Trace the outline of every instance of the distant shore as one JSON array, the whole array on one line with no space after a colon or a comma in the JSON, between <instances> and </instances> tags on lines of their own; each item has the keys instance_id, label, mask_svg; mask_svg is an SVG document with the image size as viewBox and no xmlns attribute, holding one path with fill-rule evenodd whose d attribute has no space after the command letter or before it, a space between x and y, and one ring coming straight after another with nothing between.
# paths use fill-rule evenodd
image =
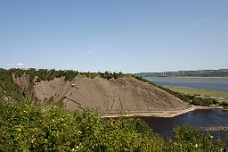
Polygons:
<instances>
[{"instance_id":1,"label":"distant shore","mask_svg":"<svg viewBox=\"0 0 228 152\"><path fill-rule=\"evenodd\" d=\"M165 78L216 78L214 79L219 78L228 78L227 76L221 77L223 76L214 77L210 77L196 76L142 76L145 77L152 77Z\"/></svg>"},{"instance_id":2,"label":"distant shore","mask_svg":"<svg viewBox=\"0 0 228 152\"><path fill-rule=\"evenodd\" d=\"M219 78L228 78L228 77L207 77L193 76L167 76L167 77L180 78L216 78L214 79Z\"/></svg>"},{"instance_id":3,"label":"distant shore","mask_svg":"<svg viewBox=\"0 0 228 152\"><path fill-rule=\"evenodd\" d=\"M170 118L178 116L195 110L210 109L224 109L221 107L215 107L199 106L192 106L189 108L177 111L132 111L127 113L111 114L104 114L103 113L102 118L117 118L122 116L125 117L155 117L166 118Z\"/></svg>"},{"instance_id":4,"label":"distant shore","mask_svg":"<svg viewBox=\"0 0 228 152\"><path fill-rule=\"evenodd\" d=\"M146 78L147 77L152 77L165 78L216 78L214 79L219 78L228 78L227 76L221 77L222 76L218 77L210 77L196 76L142 76Z\"/></svg>"}]
</instances>

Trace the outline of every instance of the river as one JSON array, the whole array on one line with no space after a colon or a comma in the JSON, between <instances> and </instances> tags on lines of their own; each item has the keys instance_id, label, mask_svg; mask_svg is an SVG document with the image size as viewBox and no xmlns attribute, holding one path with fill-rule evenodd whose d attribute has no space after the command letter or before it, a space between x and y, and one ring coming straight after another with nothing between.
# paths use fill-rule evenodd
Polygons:
<instances>
[{"instance_id":1,"label":"river","mask_svg":"<svg viewBox=\"0 0 228 152\"><path fill-rule=\"evenodd\" d=\"M200 128L210 127L223 126L228 126L228 111L224 111L221 109L205 109L203 110L197 110L189 112L185 114L181 115L172 118L168 118L148 117L138 117L140 118L146 122L153 131L159 134L163 137L165 138L170 136L172 137L174 136L173 129L174 128L178 125L183 125L183 124L188 122L189 126ZM210 131L211 135L216 136L223 138L227 135L228 135L228 131ZM200 131L204 132L206 131L202 130Z\"/></svg>"},{"instance_id":2,"label":"river","mask_svg":"<svg viewBox=\"0 0 228 152\"><path fill-rule=\"evenodd\" d=\"M206 110L197 110L189 112L188 113L171 118L167 118L145 117L139 117L142 119L156 132L160 134L163 137L172 136L172 138L174 134L172 130L172 129L178 125L182 125L186 122L191 126L200 128L205 127L228 126L228 111L225 111L221 109L208 109ZM164 86L183 87L193 88L197 89L214 90L223 92L228 93L228 78L189 78L169 77L146 77L144 78L156 84ZM210 131L210 132L214 137L219 136L223 139L227 134L228 136L228 131Z\"/></svg>"},{"instance_id":3,"label":"river","mask_svg":"<svg viewBox=\"0 0 228 152\"><path fill-rule=\"evenodd\" d=\"M171 77L143 77L146 79L156 84L164 86L182 87L192 88L197 89L214 90L223 92L228 93L228 78L189 78Z\"/></svg>"}]
</instances>

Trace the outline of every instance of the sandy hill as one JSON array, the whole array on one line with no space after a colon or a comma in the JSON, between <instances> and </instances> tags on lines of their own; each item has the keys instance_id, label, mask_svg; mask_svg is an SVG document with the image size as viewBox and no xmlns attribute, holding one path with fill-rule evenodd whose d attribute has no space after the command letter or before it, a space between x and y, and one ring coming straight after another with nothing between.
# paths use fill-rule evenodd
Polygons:
<instances>
[{"instance_id":1,"label":"sandy hill","mask_svg":"<svg viewBox=\"0 0 228 152\"><path fill-rule=\"evenodd\" d=\"M38 103L44 104L47 102L62 102L65 108L71 111L78 109L80 110L88 108L93 108L97 109L100 113L118 113L121 111L126 113L131 112L142 112L165 111L176 111L184 109L188 106L186 103L164 91L148 83L138 80L134 78L124 78L112 79L108 80L97 77L93 79L85 77L81 77L77 76L71 81L65 81L63 77L61 78L56 78L50 81L46 81L36 82L32 90L25 91L28 87L29 81L28 75L24 75L20 78L15 78L14 81L21 87L22 91L24 90L24 94L29 93Z\"/></svg>"}]
</instances>

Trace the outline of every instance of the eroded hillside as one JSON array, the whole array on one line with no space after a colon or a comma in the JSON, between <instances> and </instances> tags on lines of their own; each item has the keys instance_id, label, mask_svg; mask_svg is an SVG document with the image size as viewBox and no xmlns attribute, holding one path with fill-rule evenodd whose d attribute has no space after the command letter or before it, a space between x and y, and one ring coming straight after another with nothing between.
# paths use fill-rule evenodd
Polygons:
<instances>
[{"instance_id":1,"label":"eroded hillside","mask_svg":"<svg viewBox=\"0 0 228 152\"><path fill-rule=\"evenodd\" d=\"M22 77L14 79L17 84L21 87L22 91L24 90L24 94L28 94L39 103L42 105L47 104L58 103L62 103L62 106L71 111L78 109L81 110L88 108L93 108L97 109L100 113L139 112L166 111L175 111L184 109L188 106L186 103L164 91L146 82L141 81L134 78L133 77L127 78L109 79L109 80L97 77L93 78L93 79L82 76L76 76L73 80L69 81L65 81L64 77L58 78L48 81L44 81L36 82L31 90L26 89L28 86L28 75L23 75Z\"/></svg>"}]
</instances>

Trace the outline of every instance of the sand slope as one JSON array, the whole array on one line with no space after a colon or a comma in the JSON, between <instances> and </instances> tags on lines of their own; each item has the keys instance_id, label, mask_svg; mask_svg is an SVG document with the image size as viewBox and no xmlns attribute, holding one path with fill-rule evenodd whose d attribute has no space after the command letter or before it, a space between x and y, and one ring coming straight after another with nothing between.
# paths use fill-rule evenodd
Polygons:
<instances>
[{"instance_id":1,"label":"sand slope","mask_svg":"<svg viewBox=\"0 0 228 152\"><path fill-rule=\"evenodd\" d=\"M182 110L187 108L187 104L179 99L160 89L148 83L138 80L134 78L126 78L112 79L108 80L96 77L97 78L92 79L84 77L77 77L70 81L65 82L63 77L61 78L56 78L50 81L44 81L38 82L34 85L33 90L29 91L31 96L38 102L43 105L47 100L54 97L54 102L59 102L63 101L65 108L71 111L78 109L80 110L88 108L96 108L99 112L108 114L118 113L121 111L125 113L151 112L158 111L177 111ZM21 77L20 79L18 78L14 81L24 89L23 84L28 85L25 78ZM72 83L74 85L72 88Z\"/></svg>"}]
</instances>

